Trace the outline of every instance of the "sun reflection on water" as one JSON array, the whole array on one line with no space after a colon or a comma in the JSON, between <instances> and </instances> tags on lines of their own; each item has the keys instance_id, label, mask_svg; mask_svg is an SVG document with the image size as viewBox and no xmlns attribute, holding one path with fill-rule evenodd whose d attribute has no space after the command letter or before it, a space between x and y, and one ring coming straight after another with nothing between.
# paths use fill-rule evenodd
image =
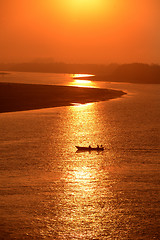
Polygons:
<instances>
[{"instance_id":1,"label":"sun reflection on water","mask_svg":"<svg viewBox=\"0 0 160 240\"><path fill-rule=\"evenodd\" d=\"M73 81L69 83L69 86L85 87L93 87L93 88L97 87L95 82L92 81L87 78L91 77L95 75L87 74L72 74L71 77L73 80Z\"/></svg>"},{"instance_id":2,"label":"sun reflection on water","mask_svg":"<svg viewBox=\"0 0 160 240\"><path fill-rule=\"evenodd\" d=\"M93 185L92 187L92 182L94 182L95 176L95 170L91 169L86 166L82 166L82 167L75 169L67 178L68 182L78 184L79 186L79 193L84 193L89 194L93 193L94 189ZM89 187L88 185L89 183Z\"/></svg>"},{"instance_id":3,"label":"sun reflection on water","mask_svg":"<svg viewBox=\"0 0 160 240\"><path fill-rule=\"evenodd\" d=\"M105 229L102 222L109 222L112 205L110 201L113 198L107 171L103 167L103 154L98 154L97 152L90 154L85 152L76 154L76 150L75 145L86 146L90 145L95 146L98 144L104 144L101 133L103 128L102 123L98 117L97 119L97 113L98 109L95 103L81 105L68 107L69 112L69 116L66 127L68 132L68 137L70 140L68 143L68 149L72 144L73 150L73 155L66 161L64 161L62 176L61 180L63 181L63 190L60 196L58 205L60 206L59 219L61 225L65 226L65 232L62 236L67 239L101 239L98 237L103 236Z\"/></svg>"},{"instance_id":4,"label":"sun reflection on water","mask_svg":"<svg viewBox=\"0 0 160 240\"><path fill-rule=\"evenodd\" d=\"M72 78L74 78L74 79L88 77L94 76L96 75L88 74L72 74Z\"/></svg>"},{"instance_id":5,"label":"sun reflection on water","mask_svg":"<svg viewBox=\"0 0 160 240\"><path fill-rule=\"evenodd\" d=\"M61 176L59 181L54 185L52 189L55 194L54 201L50 204L54 204L53 219L53 227L59 236L60 237L55 239L102 239L105 234L106 228L104 223L108 223L110 220L110 216L113 211L113 207L112 202L113 196L109 174L104 166L104 160L103 153L94 152L90 154L88 152L76 153L75 145L86 146L90 145L94 146L102 144L104 145L105 140L101 133L104 128L102 121L98 116L98 111L97 104L92 103L81 105L74 103L74 106L66 107L65 112L64 129L60 129L62 139L64 139L62 148L63 148L62 158L59 164L59 169ZM111 224L106 226L111 230L114 226Z\"/></svg>"},{"instance_id":6,"label":"sun reflection on water","mask_svg":"<svg viewBox=\"0 0 160 240\"><path fill-rule=\"evenodd\" d=\"M104 174L103 170L97 160L93 161L83 159L67 166L68 170L64 172L63 179L65 188L64 191L64 196L62 200L63 210L63 214L60 218L63 223L68 225L69 229L73 231L68 233L70 239L90 239L97 238L104 232L103 226L103 220L109 217L108 213L110 212L110 202L105 202L104 197L109 199L111 197L112 199L112 193L108 187L107 189L107 176L105 176L106 180L103 182L104 178Z\"/></svg>"},{"instance_id":7,"label":"sun reflection on water","mask_svg":"<svg viewBox=\"0 0 160 240\"><path fill-rule=\"evenodd\" d=\"M76 79L74 80L73 81L69 83L69 86L84 87L89 87L87 88L91 87L95 88L96 86L96 84L91 81L87 80Z\"/></svg>"},{"instance_id":8,"label":"sun reflection on water","mask_svg":"<svg viewBox=\"0 0 160 240\"><path fill-rule=\"evenodd\" d=\"M96 141L95 142L95 138L94 134L98 132L96 131L100 131L96 128L98 127L97 123L96 114L95 104L94 103L82 104L73 103L73 105L74 106L70 107L70 113L72 117L69 123L72 128L70 128L69 133L74 142L74 146L77 145L85 145L89 146L91 144L101 144Z\"/></svg>"}]
</instances>

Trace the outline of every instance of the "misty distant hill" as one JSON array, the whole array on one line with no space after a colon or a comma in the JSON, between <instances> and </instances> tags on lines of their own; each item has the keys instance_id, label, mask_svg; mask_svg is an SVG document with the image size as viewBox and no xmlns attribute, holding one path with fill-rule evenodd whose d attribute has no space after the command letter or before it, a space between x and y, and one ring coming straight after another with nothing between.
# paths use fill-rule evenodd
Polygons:
<instances>
[{"instance_id":1,"label":"misty distant hill","mask_svg":"<svg viewBox=\"0 0 160 240\"><path fill-rule=\"evenodd\" d=\"M101 65L97 64L77 64L55 63L32 62L30 63L8 64L1 63L0 66L0 70L3 71L14 71L37 72L60 73L72 73L70 74L79 73L83 73L94 74L95 76L88 78L91 80L101 81L118 82L141 83L156 84L160 84L160 65L151 65L139 63L127 64L118 65L118 64Z\"/></svg>"},{"instance_id":2,"label":"misty distant hill","mask_svg":"<svg viewBox=\"0 0 160 240\"><path fill-rule=\"evenodd\" d=\"M137 83L154 84L160 84L160 66L158 65L152 65L136 63L132 63L134 64L125 64L117 66L117 68L109 74L107 73L96 74L96 76L86 78L88 79L98 81L117 82Z\"/></svg>"},{"instance_id":3,"label":"misty distant hill","mask_svg":"<svg viewBox=\"0 0 160 240\"><path fill-rule=\"evenodd\" d=\"M158 84L160 83L160 66L158 65L152 65L133 63L135 64L125 64L120 66L109 76L109 80L112 81L138 83L146 83L153 84L151 83ZM108 79L108 76L107 77Z\"/></svg>"},{"instance_id":4,"label":"misty distant hill","mask_svg":"<svg viewBox=\"0 0 160 240\"><path fill-rule=\"evenodd\" d=\"M59 63L57 62L53 63L35 62L32 62L28 63L12 63L10 64L0 63L0 71L13 71L30 72L34 72L53 73L67 73L72 74L79 73L84 74L82 73L95 74L106 74L108 75L112 73L118 66L118 64L111 64L107 65L99 64L75 64Z\"/></svg>"}]
</instances>

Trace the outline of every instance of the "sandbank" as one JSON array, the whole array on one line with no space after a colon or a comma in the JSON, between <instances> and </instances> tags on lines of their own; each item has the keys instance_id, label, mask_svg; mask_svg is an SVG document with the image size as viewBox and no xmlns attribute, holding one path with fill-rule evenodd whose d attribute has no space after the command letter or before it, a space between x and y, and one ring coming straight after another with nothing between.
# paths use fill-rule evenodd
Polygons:
<instances>
[{"instance_id":1,"label":"sandbank","mask_svg":"<svg viewBox=\"0 0 160 240\"><path fill-rule=\"evenodd\" d=\"M48 108L64 106L72 105L74 103L78 103L82 104L87 103L100 101L104 101L120 97L125 94L123 91L119 91L110 89L86 88L80 87L62 86L52 85L25 84L13 83L0 83L0 113L8 112L21 111L31 110L35 109Z\"/></svg>"}]
</instances>

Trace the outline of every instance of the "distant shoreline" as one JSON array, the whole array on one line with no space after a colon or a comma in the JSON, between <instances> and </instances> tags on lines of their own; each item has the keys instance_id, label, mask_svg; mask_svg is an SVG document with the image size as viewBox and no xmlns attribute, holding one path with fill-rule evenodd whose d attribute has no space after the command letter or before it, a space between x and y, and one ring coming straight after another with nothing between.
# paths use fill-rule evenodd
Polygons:
<instances>
[{"instance_id":1,"label":"distant shoreline","mask_svg":"<svg viewBox=\"0 0 160 240\"><path fill-rule=\"evenodd\" d=\"M160 65L154 64L148 65L150 64L141 63L119 64L111 64L107 65L95 64L72 64L53 62L49 63L37 62L28 62L24 63L9 63L11 64L0 63L0 71L11 71L28 72L51 73L74 74L89 74L96 75L88 80L100 81L111 82L123 82L129 83L152 84L160 84Z\"/></svg>"},{"instance_id":2,"label":"distant shoreline","mask_svg":"<svg viewBox=\"0 0 160 240\"><path fill-rule=\"evenodd\" d=\"M49 108L65 106L70 106L75 103L83 104L93 102L104 101L120 97L127 93L116 90L109 89L89 88L78 87L66 86L48 85L30 84L8 83L4 83L0 82L0 113L20 111L32 110L36 109Z\"/></svg>"}]
</instances>

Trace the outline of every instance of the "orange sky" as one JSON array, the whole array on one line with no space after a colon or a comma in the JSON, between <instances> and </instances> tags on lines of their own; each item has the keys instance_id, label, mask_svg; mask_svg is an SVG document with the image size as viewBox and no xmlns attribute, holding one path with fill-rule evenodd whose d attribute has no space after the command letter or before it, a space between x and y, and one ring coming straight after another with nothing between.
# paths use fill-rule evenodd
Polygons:
<instances>
[{"instance_id":1,"label":"orange sky","mask_svg":"<svg viewBox=\"0 0 160 240\"><path fill-rule=\"evenodd\" d=\"M0 0L0 30L1 34L0 41L0 62L20 62L51 58L55 61L60 61L72 63L120 63L137 62L156 63L160 64L160 0Z\"/></svg>"}]
</instances>

